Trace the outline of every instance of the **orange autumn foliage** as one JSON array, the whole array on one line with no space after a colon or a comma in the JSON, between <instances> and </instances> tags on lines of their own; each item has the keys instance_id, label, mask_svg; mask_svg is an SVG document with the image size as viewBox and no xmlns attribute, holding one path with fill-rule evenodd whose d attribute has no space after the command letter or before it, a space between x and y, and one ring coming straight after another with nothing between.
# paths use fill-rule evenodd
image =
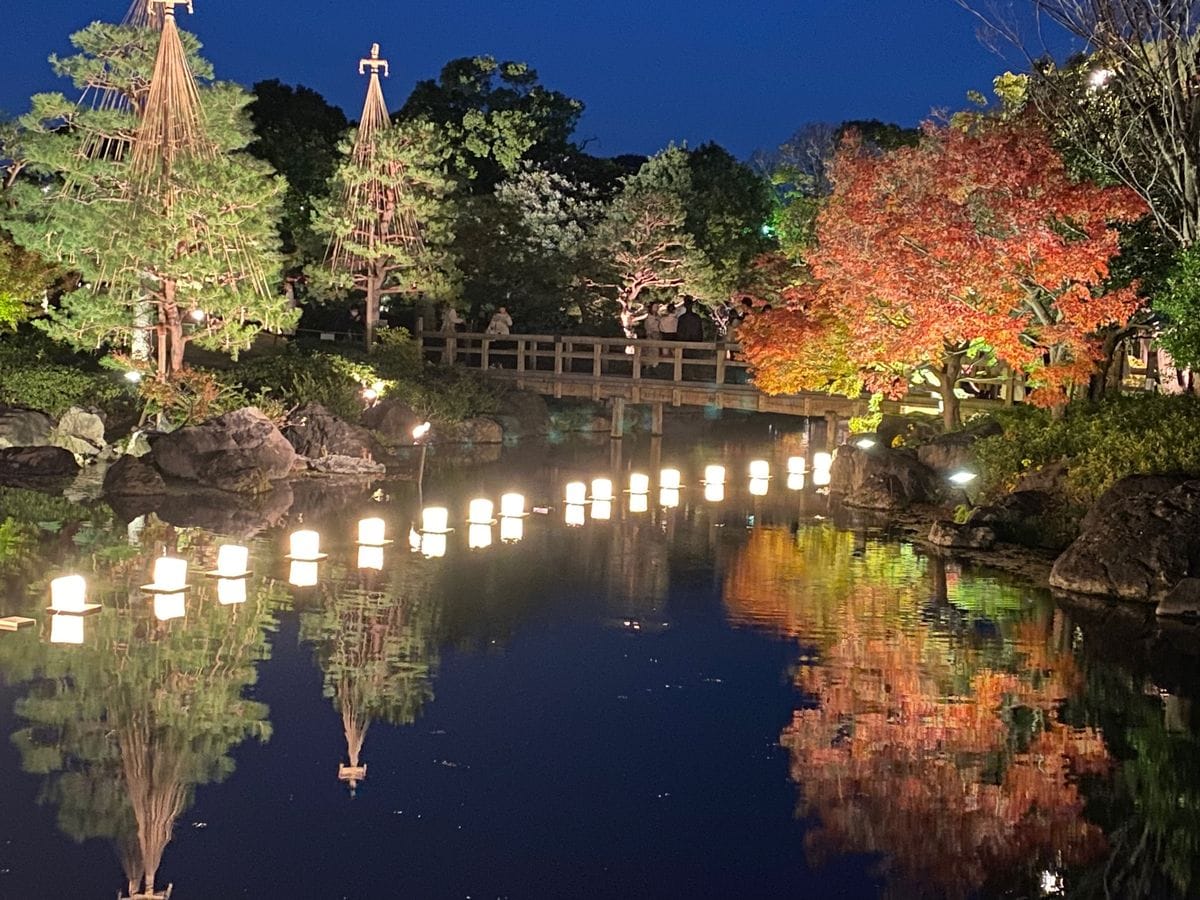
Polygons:
<instances>
[{"instance_id":1,"label":"orange autumn foliage","mask_svg":"<svg viewBox=\"0 0 1200 900\"><path fill-rule=\"evenodd\" d=\"M1116 223L1135 221L1146 213L1146 204L1129 189L1073 181L1042 127L1027 121L983 124L970 131L928 126L920 144L879 155L870 153L851 138L838 151L831 168L835 189L817 221L818 246L807 257L814 281L795 287L792 296L743 332L747 357L756 365L758 383L770 391L825 387L811 360L843 353L874 390L903 394L913 371L949 372L952 381L968 348L984 344L1002 361L1027 373L1041 404L1061 404L1071 386L1088 380L1098 352L1094 332L1108 324L1125 322L1141 303L1134 288L1107 290L1109 262L1119 251Z\"/></svg>"}]
</instances>

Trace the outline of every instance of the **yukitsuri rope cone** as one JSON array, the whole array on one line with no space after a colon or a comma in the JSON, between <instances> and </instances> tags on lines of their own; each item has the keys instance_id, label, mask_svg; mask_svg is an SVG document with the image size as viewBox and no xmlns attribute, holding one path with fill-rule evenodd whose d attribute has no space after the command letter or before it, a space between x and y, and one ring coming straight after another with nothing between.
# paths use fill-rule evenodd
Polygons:
<instances>
[{"instance_id":1,"label":"yukitsuri rope cone","mask_svg":"<svg viewBox=\"0 0 1200 900\"><path fill-rule=\"evenodd\" d=\"M355 248L361 247L371 251L388 246L403 248L414 257L424 253L424 242L410 203L402 202L404 188L396 177L399 163L378 158L378 139L391 125L380 81L380 70L387 76L389 72L388 61L380 58L380 48L378 43L372 45L370 56L359 61L359 74L369 74L368 88L351 156L351 164L367 177L350 179L343 196L343 207L354 221L350 233L335 236L328 249L327 262L332 270L351 273L366 292L365 324L367 348L371 348L379 317L383 276L374 271L378 261L363 257Z\"/></svg>"}]
</instances>

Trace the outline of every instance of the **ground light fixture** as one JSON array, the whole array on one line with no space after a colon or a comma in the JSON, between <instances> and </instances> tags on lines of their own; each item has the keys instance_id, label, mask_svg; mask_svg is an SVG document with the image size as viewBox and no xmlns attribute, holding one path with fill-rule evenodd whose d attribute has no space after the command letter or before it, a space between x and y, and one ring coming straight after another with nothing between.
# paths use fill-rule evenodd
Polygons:
<instances>
[{"instance_id":1,"label":"ground light fixture","mask_svg":"<svg viewBox=\"0 0 1200 900\"><path fill-rule=\"evenodd\" d=\"M133 384L139 383L142 379L141 373L131 370L124 373L124 379Z\"/></svg>"},{"instance_id":2,"label":"ground light fixture","mask_svg":"<svg viewBox=\"0 0 1200 900\"><path fill-rule=\"evenodd\" d=\"M869 450L876 446L877 442L874 438L867 436L862 436L853 441L854 445L861 450Z\"/></svg>"},{"instance_id":3,"label":"ground light fixture","mask_svg":"<svg viewBox=\"0 0 1200 900\"><path fill-rule=\"evenodd\" d=\"M965 470L961 470L955 472L949 476L948 480L952 483L960 487L971 483L978 477L976 473Z\"/></svg>"}]
</instances>

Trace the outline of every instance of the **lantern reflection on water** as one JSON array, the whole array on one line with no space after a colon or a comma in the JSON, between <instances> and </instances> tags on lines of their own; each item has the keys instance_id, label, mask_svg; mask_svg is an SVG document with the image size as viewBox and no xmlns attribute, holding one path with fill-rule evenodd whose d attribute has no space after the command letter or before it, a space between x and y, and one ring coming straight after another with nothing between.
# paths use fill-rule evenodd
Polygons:
<instances>
[{"instance_id":1,"label":"lantern reflection on water","mask_svg":"<svg viewBox=\"0 0 1200 900\"><path fill-rule=\"evenodd\" d=\"M78 615L65 614L50 616L50 627L49 642L54 643L79 644L84 643L85 631L84 618Z\"/></svg>"},{"instance_id":2,"label":"lantern reflection on water","mask_svg":"<svg viewBox=\"0 0 1200 900\"><path fill-rule=\"evenodd\" d=\"M595 520L607 520L611 518L612 508L612 500L595 500L592 505L591 517Z\"/></svg>"},{"instance_id":3,"label":"lantern reflection on water","mask_svg":"<svg viewBox=\"0 0 1200 900\"><path fill-rule=\"evenodd\" d=\"M167 621L184 617L186 611L185 602L185 594L181 592L174 592L170 593L160 593L155 595L153 603L154 615L160 621Z\"/></svg>"},{"instance_id":4,"label":"lantern reflection on water","mask_svg":"<svg viewBox=\"0 0 1200 900\"><path fill-rule=\"evenodd\" d=\"M245 603L247 598L246 582L245 578L219 578L217 582L217 600L222 605L235 605Z\"/></svg>"},{"instance_id":5,"label":"lantern reflection on water","mask_svg":"<svg viewBox=\"0 0 1200 900\"><path fill-rule=\"evenodd\" d=\"M631 513L644 513L648 511L649 506L647 493L631 493L629 497L629 509Z\"/></svg>"},{"instance_id":6,"label":"lantern reflection on water","mask_svg":"<svg viewBox=\"0 0 1200 900\"><path fill-rule=\"evenodd\" d=\"M759 478L751 478L749 482L749 491L752 496L764 496L768 493L769 485L769 478L757 477Z\"/></svg>"},{"instance_id":7,"label":"lantern reflection on water","mask_svg":"<svg viewBox=\"0 0 1200 900\"><path fill-rule=\"evenodd\" d=\"M661 488L659 496L659 505L665 508L675 508L679 506L680 500L680 492L678 488Z\"/></svg>"},{"instance_id":8,"label":"lantern reflection on water","mask_svg":"<svg viewBox=\"0 0 1200 900\"><path fill-rule=\"evenodd\" d=\"M505 543L515 543L521 541L523 537L524 522L522 518L511 517L502 517L500 521L500 540Z\"/></svg>"},{"instance_id":9,"label":"lantern reflection on water","mask_svg":"<svg viewBox=\"0 0 1200 900\"><path fill-rule=\"evenodd\" d=\"M446 556L447 544L447 535L445 532L435 533L422 533L420 547L421 553L427 558L440 558Z\"/></svg>"},{"instance_id":10,"label":"lantern reflection on water","mask_svg":"<svg viewBox=\"0 0 1200 900\"><path fill-rule=\"evenodd\" d=\"M564 511L564 521L566 525L573 527L578 527L585 524L585 506L580 504L566 503Z\"/></svg>"},{"instance_id":11,"label":"lantern reflection on water","mask_svg":"<svg viewBox=\"0 0 1200 900\"><path fill-rule=\"evenodd\" d=\"M468 545L470 549L485 549L491 546L493 542L492 530L492 526L488 524L473 523L468 526Z\"/></svg>"},{"instance_id":12,"label":"lantern reflection on water","mask_svg":"<svg viewBox=\"0 0 1200 900\"><path fill-rule=\"evenodd\" d=\"M288 583L296 587L312 587L318 584L319 565L317 561L295 559L290 562Z\"/></svg>"},{"instance_id":13,"label":"lantern reflection on water","mask_svg":"<svg viewBox=\"0 0 1200 900\"><path fill-rule=\"evenodd\" d=\"M812 476L812 482L814 486L819 487L829 486L831 479L831 473L829 469L826 468L822 469L814 469Z\"/></svg>"},{"instance_id":14,"label":"lantern reflection on water","mask_svg":"<svg viewBox=\"0 0 1200 900\"><path fill-rule=\"evenodd\" d=\"M704 489L704 497L706 501L713 502L722 502L725 497L725 484L722 482L714 482L710 481L705 484Z\"/></svg>"},{"instance_id":15,"label":"lantern reflection on water","mask_svg":"<svg viewBox=\"0 0 1200 900\"><path fill-rule=\"evenodd\" d=\"M802 472L790 472L787 477L786 486L788 490L793 491L803 490L805 483L805 474Z\"/></svg>"},{"instance_id":16,"label":"lantern reflection on water","mask_svg":"<svg viewBox=\"0 0 1200 900\"><path fill-rule=\"evenodd\" d=\"M384 562L384 546L363 544L358 547L357 562L357 568L361 570L371 570L382 571Z\"/></svg>"}]
</instances>

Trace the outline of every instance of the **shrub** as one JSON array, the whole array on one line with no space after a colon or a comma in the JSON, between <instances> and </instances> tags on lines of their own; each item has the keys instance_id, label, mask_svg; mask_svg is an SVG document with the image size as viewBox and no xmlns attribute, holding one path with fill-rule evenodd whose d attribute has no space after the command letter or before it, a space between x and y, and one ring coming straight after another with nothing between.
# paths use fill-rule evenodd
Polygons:
<instances>
[{"instance_id":1,"label":"shrub","mask_svg":"<svg viewBox=\"0 0 1200 900\"><path fill-rule=\"evenodd\" d=\"M336 415L349 421L357 421L363 408L361 393L363 387L377 380L373 370L368 366L337 354L322 352L307 352L290 348L287 352L238 364L232 373L246 395L256 397L260 403L270 397L291 408L308 402L318 402Z\"/></svg>"},{"instance_id":2,"label":"shrub","mask_svg":"<svg viewBox=\"0 0 1200 900\"><path fill-rule=\"evenodd\" d=\"M444 422L458 422L472 417L498 412L505 391L472 372L450 367L435 367L427 370L423 378L416 381L401 381L389 386L387 395L404 401L423 418Z\"/></svg>"},{"instance_id":3,"label":"shrub","mask_svg":"<svg viewBox=\"0 0 1200 900\"><path fill-rule=\"evenodd\" d=\"M1119 479L1134 474L1200 474L1200 399L1188 396L1139 395L1112 398L1099 403L1072 405L1063 419L1054 422L1043 410L1019 408L995 414L1003 429L1003 434L980 441L975 449L982 471L984 492L991 495L1012 487L1021 475L1062 459L1068 462L1067 490L1072 500L1088 504Z\"/></svg>"},{"instance_id":4,"label":"shrub","mask_svg":"<svg viewBox=\"0 0 1200 900\"><path fill-rule=\"evenodd\" d=\"M0 341L0 403L17 405L39 409L57 417L73 406L99 408L107 412L130 400L130 392L118 374L102 370L89 357L73 354L39 334L22 332Z\"/></svg>"}]
</instances>

